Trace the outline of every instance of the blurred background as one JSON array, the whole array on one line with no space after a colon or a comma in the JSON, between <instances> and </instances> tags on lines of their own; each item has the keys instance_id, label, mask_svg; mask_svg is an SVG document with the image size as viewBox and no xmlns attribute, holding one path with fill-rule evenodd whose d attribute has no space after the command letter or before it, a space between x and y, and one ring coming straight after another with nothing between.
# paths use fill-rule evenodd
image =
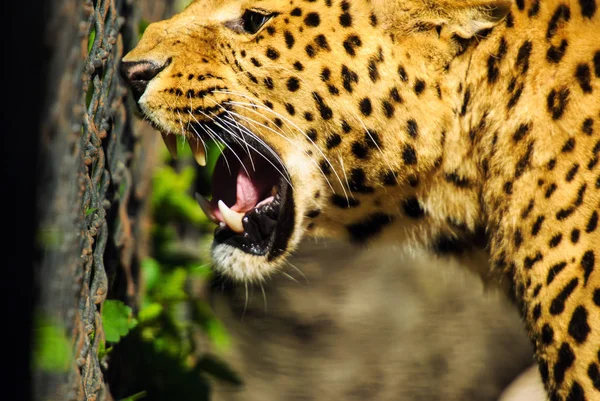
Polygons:
<instances>
[{"instance_id":1,"label":"blurred background","mask_svg":"<svg viewBox=\"0 0 600 401\"><path fill-rule=\"evenodd\" d=\"M180 146L178 160L172 160L157 132L135 116L135 109L117 72L120 57L133 47L150 22L166 18L186 6L186 0L47 0L30 19L29 33L44 39L35 50L18 46L14 77L28 76L29 93L23 81L15 78L16 96L34 96L39 102L13 100L26 106L7 118L4 139L17 138L2 148L29 152L1 160L17 196L11 198L6 223L15 233L5 244L20 277L1 283L10 306L18 298L9 335L25 344L25 349L14 347L24 380L16 400L174 401L229 400L495 400L515 377L533 363L531 346L525 335L516 309L497 288L485 288L480 279L451 261L404 253L401 249L359 249L331 241L306 241L283 272L260 288L238 286L213 276L207 256L214 225L206 219L193 198L194 191L209 195L210 169L197 169L187 146ZM220 149L215 145L207 159L214 164ZM17 17L10 23L15 32L24 30Z\"/></svg>"}]
</instances>

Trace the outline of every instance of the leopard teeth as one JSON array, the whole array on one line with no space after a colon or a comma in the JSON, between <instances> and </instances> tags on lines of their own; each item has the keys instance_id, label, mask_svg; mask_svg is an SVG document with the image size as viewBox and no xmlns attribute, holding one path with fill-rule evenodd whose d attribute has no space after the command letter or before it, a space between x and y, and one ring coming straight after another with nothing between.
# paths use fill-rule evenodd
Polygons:
<instances>
[{"instance_id":1,"label":"leopard teeth","mask_svg":"<svg viewBox=\"0 0 600 401\"><path fill-rule=\"evenodd\" d=\"M195 159L198 164L203 167L206 166L206 154L205 150L204 145L198 138L190 137L189 140L189 145Z\"/></svg>"},{"instance_id":2,"label":"leopard teeth","mask_svg":"<svg viewBox=\"0 0 600 401\"><path fill-rule=\"evenodd\" d=\"M176 160L178 157L177 143L177 139L176 135L161 132L161 135L164 142L171 155L172 158Z\"/></svg>"},{"instance_id":3,"label":"leopard teeth","mask_svg":"<svg viewBox=\"0 0 600 401\"><path fill-rule=\"evenodd\" d=\"M222 215L224 221L230 229L237 233L243 233L244 231L242 221L244 214L236 212L232 210L220 199L218 202L218 207Z\"/></svg>"},{"instance_id":4,"label":"leopard teeth","mask_svg":"<svg viewBox=\"0 0 600 401\"><path fill-rule=\"evenodd\" d=\"M217 218L212 211L212 209L210 206L209 201L204 198L203 196L198 193L194 193L196 199L198 204L202 210L209 219L215 223L219 224L220 222Z\"/></svg>"}]
</instances>

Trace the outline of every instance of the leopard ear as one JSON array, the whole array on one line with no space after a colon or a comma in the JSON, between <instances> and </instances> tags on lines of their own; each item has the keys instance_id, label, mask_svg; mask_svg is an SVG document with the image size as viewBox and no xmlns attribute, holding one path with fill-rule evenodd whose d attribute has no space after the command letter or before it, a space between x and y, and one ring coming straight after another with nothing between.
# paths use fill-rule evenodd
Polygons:
<instances>
[{"instance_id":1,"label":"leopard ear","mask_svg":"<svg viewBox=\"0 0 600 401\"><path fill-rule=\"evenodd\" d=\"M510 10L511 0L371 0L375 13L388 21L390 28L399 28L409 32L412 26L432 25L437 26L445 26L458 36L467 39L473 37L480 31L491 28L504 19Z\"/></svg>"}]
</instances>

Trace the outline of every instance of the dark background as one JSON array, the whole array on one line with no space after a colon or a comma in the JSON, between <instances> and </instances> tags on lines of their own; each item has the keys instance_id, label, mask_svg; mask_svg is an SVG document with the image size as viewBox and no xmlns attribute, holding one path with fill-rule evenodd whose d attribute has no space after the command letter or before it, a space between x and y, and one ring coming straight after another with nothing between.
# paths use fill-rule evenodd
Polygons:
<instances>
[{"instance_id":1,"label":"dark background","mask_svg":"<svg viewBox=\"0 0 600 401\"><path fill-rule=\"evenodd\" d=\"M2 277L0 287L3 299L0 307L2 312L3 361L8 375L3 374L7 381L3 388L9 392L5 399L20 400L31 400L31 377L29 369L31 329L32 325L31 314L34 303L33 274L33 245L35 218L35 190L40 112L45 87L44 66L46 53L41 43L44 27L44 9L46 5L42 2L10 1L3 4L2 32L2 97L0 162L2 166L3 199L1 203L4 232L2 240ZM10 396L13 391L18 395Z\"/></svg>"}]
</instances>

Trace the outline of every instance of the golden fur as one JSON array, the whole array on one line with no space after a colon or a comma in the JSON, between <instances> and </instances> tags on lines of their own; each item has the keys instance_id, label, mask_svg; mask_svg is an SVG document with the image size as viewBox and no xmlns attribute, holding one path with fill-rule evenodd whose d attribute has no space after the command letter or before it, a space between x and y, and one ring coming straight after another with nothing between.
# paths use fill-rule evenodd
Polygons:
<instances>
[{"instance_id":1,"label":"golden fur","mask_svg":"<svg viewBox=\"0 0 600 401\"><path fill-rule=\"evenodd\" d=\"M460 254L469 260L472 251L486 252L490 261L489 273L503 278L512 288L535 347L540 370L551 399L600 400L600 229L597 224L600 202L600 12L595 0L516 0L515 4L497 0L448 1L416 0L246 0L197 1L172 19L150 25L138 46L123 59L128 62L147 61L166 66L150 83L138 102L145 115L161 131L191 136L190 123L207 119L225 103L239 115L239 120L281 156L294 184L295 228L287 250L274 260L248 254L224 244L212 249L216 268L240 280L259 280L277 270L305 235L342 237L357 243L384 242L417 244L439 254ZM240 33L240 17L248 8L276 14L255 34ZM198 91L225 87L199 99Z\"/></svg>"}]
</instances>

